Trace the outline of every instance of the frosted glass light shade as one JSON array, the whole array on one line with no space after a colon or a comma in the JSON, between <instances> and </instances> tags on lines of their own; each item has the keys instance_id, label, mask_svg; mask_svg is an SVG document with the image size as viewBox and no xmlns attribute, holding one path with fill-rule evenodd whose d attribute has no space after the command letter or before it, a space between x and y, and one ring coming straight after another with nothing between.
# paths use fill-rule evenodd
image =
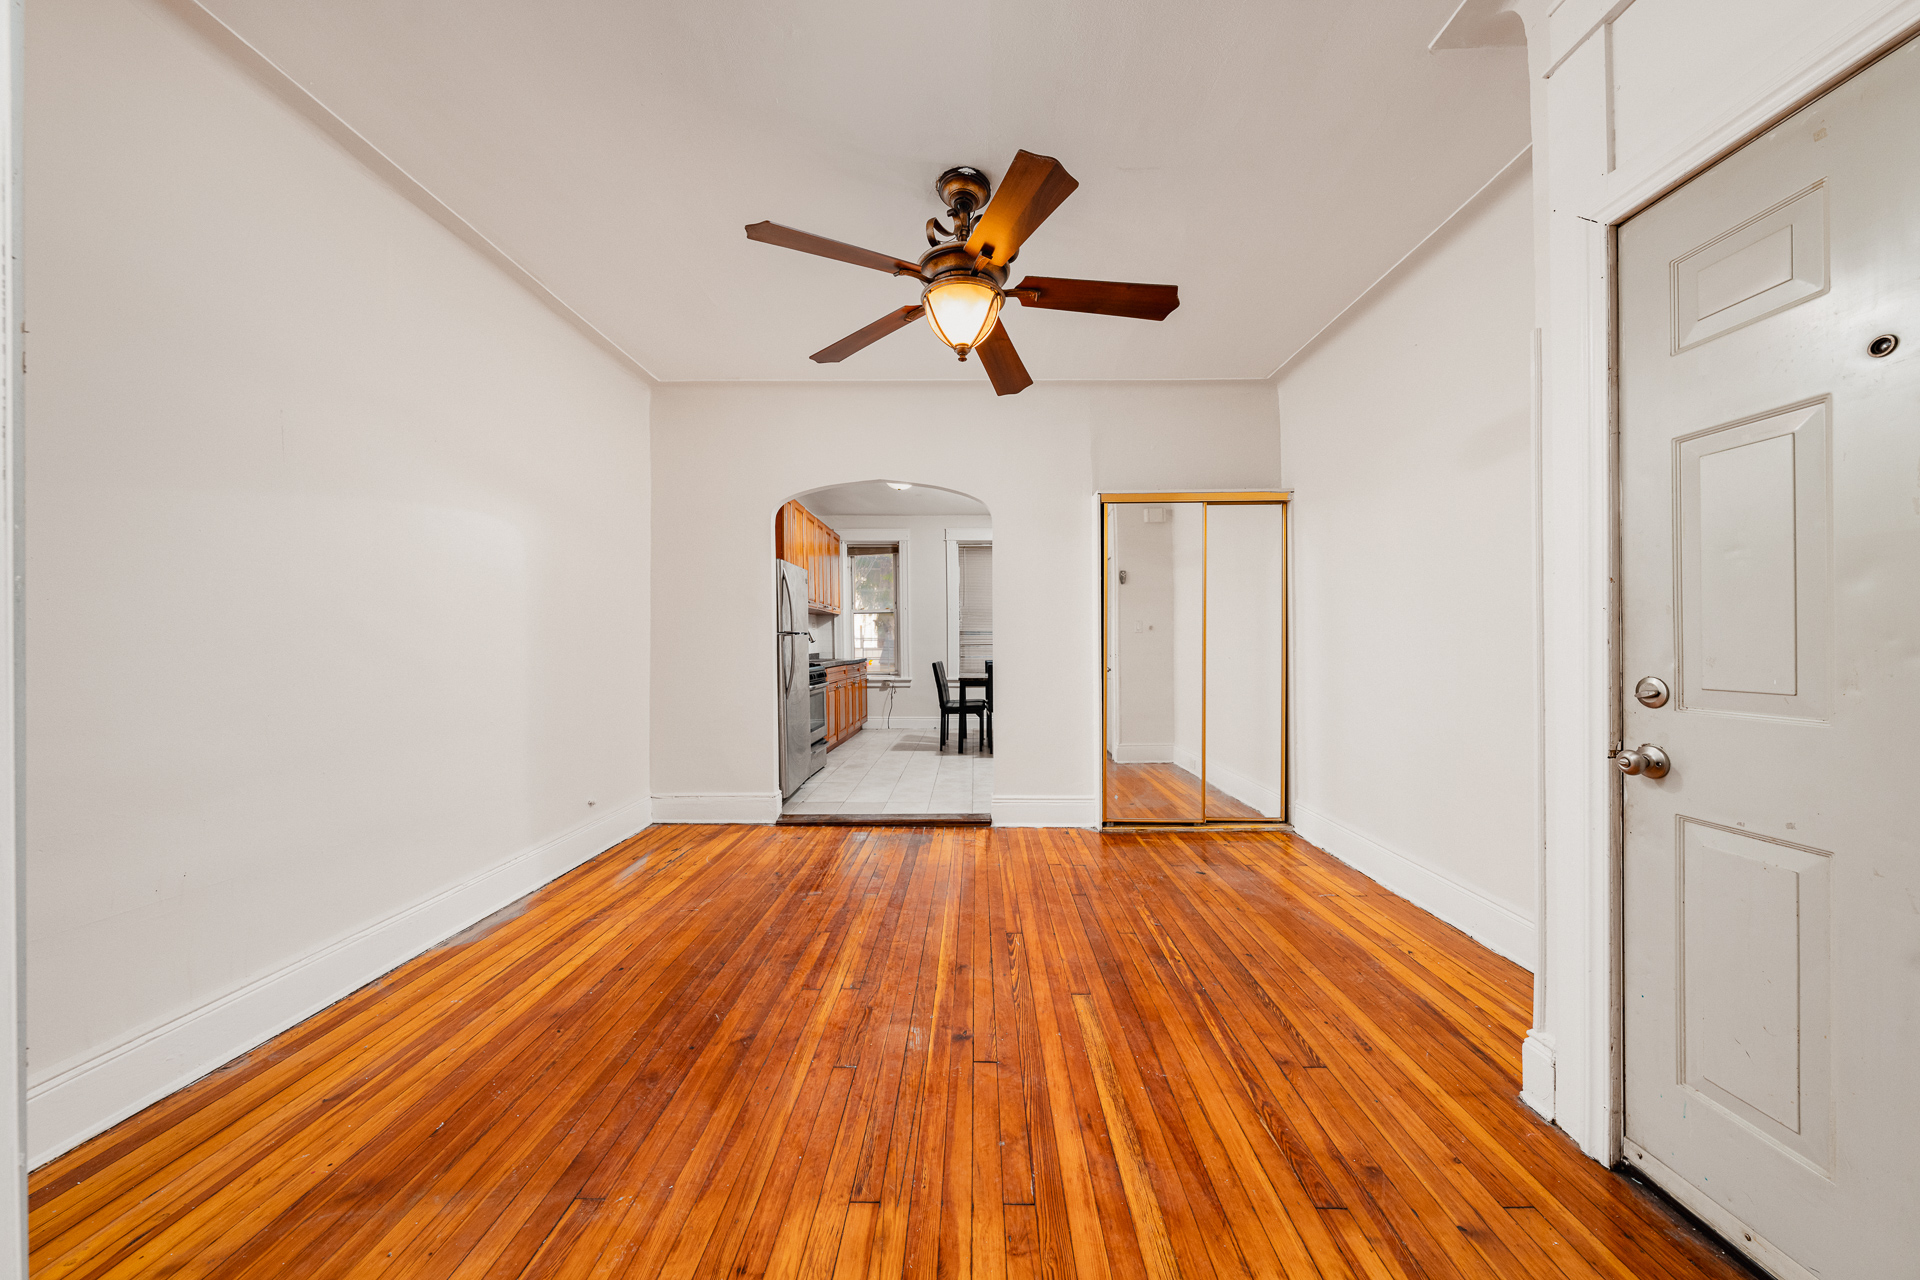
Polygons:
<instances>
[{"instance_id":1,"label":"frosted glass light shade","mask_svg":"<svg viewBox=\"0 0 1920 1280\"><path fill-rule=\"evenodd\" d=\"M934 282L928 289L923 299L929 324L944 343L960 352L962 358L988 336L996 323L1002 300L999 290L983 279L964 275Z\"/></svg>"}]
</instances>

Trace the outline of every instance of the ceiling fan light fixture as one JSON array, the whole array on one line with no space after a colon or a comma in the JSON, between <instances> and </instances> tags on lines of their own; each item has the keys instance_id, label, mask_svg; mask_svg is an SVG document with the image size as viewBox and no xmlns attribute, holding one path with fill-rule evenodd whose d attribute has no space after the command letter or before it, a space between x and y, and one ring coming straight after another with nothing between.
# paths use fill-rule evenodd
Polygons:
<instances>
[{"instance_id":1,"label":"ceiling fan light fixture","mask_svg":"<svg viewBox=\"0 0 1920 1280\"><path fill-rule=\"evenodd\" d=\"M990 335L995 325L1003 300L1000 290L988 278L968 273L943 276L932 281L925 290L923 304L930 327L945 344L957 351L961 360Z\"/></svg>"}]
</instances>

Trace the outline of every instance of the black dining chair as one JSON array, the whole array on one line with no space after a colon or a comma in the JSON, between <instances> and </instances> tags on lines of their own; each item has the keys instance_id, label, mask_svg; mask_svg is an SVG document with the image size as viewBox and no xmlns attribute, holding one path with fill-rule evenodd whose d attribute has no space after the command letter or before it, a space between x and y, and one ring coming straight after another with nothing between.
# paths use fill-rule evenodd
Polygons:
<instances>
[{"instance_id":1,"label":"black dining chair","mask_svg":"<svg viewBox=\"0 0 1920 1280\"><path fill-rule=\"evenodd\" d=\"M959 716L959 751L964 754L966 733L966 716L972 715L979 719L982 744L986 744L986 701L952 697L949 691L948 677L943 662L935 661L932 666L940 715L940 748L944 751L949 739L948 716Z\"/></svg>"},{"instance_id":2,"label":"black dining chair","mask_svg":"<svg viewBox=\"0 0 1920 1280\"><path fill-rule=\"evenodd\" d=\"M984 739L986 749L991 753L994 749L993 719L994 709L994 682L993 659L989 658L984 661L986 679L985 695Z\"/></svg>"}]
</instances>

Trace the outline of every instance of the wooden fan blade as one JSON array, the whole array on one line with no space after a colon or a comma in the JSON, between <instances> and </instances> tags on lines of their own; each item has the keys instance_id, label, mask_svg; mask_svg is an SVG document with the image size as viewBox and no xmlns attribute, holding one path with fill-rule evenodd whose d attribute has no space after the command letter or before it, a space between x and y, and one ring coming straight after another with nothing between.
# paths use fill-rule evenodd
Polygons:
<instances>
[{"instance_id":1,"label":"wooden fan blade","mask_svg":"<svg viewBox=\"0 0 1920 1280\"><path fill-rule=\"evenodd\" d=\"M1001 396L1016 394L1031 385L1033 381L1007 334L1003 317L986 339L974 349L986 371L997 394Z\"/></svg>"},{"instance_id":2,"label":"wooden fan blade","mask_svg":"<svg viewBox=\"0 0 1920 1280\"><path fill-rule=\"evenodd\" d=\"M895 275L919 276L919 268L916 263L772 223L764 221L746 226L746 235L750 239L866 267Z\"/></svg>"},{"instance_id":3,"label":"wooden fan blade","mask_svg":"<svg viewBox=\"0 0 1920 1280\"><path fill-rule=\"evenodd\" d=\"M1157 321L1162 320L1179 305L1177 286L1041 277L1029 277L1005 292L1019 298L1025 306L1129 317Z\"/></svg>"},{"instance_id":4,"label":"wooden fan blade","mask_svg":"<svg viewBox=\"0 0 1920 1280\"><path fill-rule=\"evenodd\" d=\"M924 314L924 307L917 304L900 308L812 355L810 359L818 363L836 363L918 319Z\"/></svg>"},{"instance_id":5,"label":"wooden fan blade","mask_svg":"<svg viewBox=\"0 0 1920 1280\"><path fill-rule=\"evenodd\" d=\"M976 255L988 254L992 262L1005 266L1024 241L1079 185L1057 160L1020 150L970 234L965 248Z\"/></svg>"}]
</instances>

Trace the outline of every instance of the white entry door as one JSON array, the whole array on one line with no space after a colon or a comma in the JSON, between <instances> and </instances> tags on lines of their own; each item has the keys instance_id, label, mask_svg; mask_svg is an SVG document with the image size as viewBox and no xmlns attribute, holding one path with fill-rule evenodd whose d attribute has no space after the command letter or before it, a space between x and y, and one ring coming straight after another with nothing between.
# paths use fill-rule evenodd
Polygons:
<instances>
[{"instance_id":1,"label":"white entry door","mask_svg":"<svg viewBox=\"0 0 1920 1280\"><path fill-rule=\"evenodd\" d=\"M1638 774L1624 777L1626 1157L1778 1275L1857 1280L1920 1276L1920 44L1908 44L1622 226L1618 243L1623 743Z\"/></svg>"}]
</instances>

